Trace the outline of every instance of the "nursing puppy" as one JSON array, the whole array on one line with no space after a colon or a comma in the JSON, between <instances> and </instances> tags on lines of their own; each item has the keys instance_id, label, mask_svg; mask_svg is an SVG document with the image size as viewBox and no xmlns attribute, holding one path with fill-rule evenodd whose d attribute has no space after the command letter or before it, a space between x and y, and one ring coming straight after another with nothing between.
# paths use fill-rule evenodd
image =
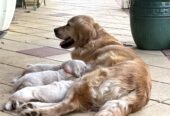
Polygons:
<instances>
[{"instance_id":1,"label":"nursing puppy","mask_svg":"<svg viewBox=\"0 0 170 116\"><path fill-rule=\"evenodd\" d=\"M64 63L68 63L66 62L63 63L59 65L53 64L29 64L27 65L25 70L23 72L21 76L22 76L29 73L35 72L39 72L51 70L52 71L56 71L62 68L64 68L62 67L66 64ZM73 64L74 66L74 62L69 64L72 65L74 68ZM14 80L15 83L15 81L14 79L12 82L12 84ZM78 60L77 60L78 62L80 61ZM69 62L71 61L67 61ZM75 61L76 63L76 60Z\"/></svg>"},{"instance_id":2,"label":"nursing puppy","mask_svg":"<svg viewBox=\"0 0 170 116\"><path fill-rule=\"evenodd\" d=\"M62 80L58 82L54 82L48 85L38 86L30 87L26 87L22 89L17 91L10 96L9 101L5 104L4 109L5 110L9 110L7 111L14 110L20 110L20 108L22 108L24 103L29 102L33 100L37 102L38 101L43 103L38 103L30 102L34 105L31 105L31 107L39 107L40 104L45 103L50 103L51 106L51 103L56 103L62 100L65 96L68 90L71 86L73 82L74 81L70 80L65 81ZM45 104L46 107L48 105L46 104ZM41 105L41 107L44 106L44 105Z\"/></svg>"},{"instance_id":3,"label":"nursing puppy","mask_svg":"<svg viewBox=\"0 0 170 116\"><path fill-rule=\"evenodd\" d=\"M16 90L19 89L30 86L35 86L46 85L51 83L55 81L66 80L76 79L74 78L77 77L77 78L84 74L87 70L88 67L89 69L89 65L86 65L83 61L77 60L70 60L66 62L65 62L59 66L47 64L46 65L42 64L36 64L31 66L27 69L26 70L27 74L19 78L13 80L14 89ZM39 72L36 72L37 71Z\"/></svg>"},{"instance_id":4,"label":"nursing puppy","mask_svg":"<svg viewBox=\"0 0 170 116\"><path fill-rule=\"evenodd\" d=\"M50 71L34 72L30 73L26 74L22 77L15 81L14 85L16 86L14 87L22 90L19 90L10 96L8 103L5 106L5 110L13 110L19 108L19 106L22 105L18 103L23 102L28 102L32 100L41 101L41 102L50 103L55 103L61 101L64 97L68 90L71 86L73 82L74 81L70 81L73 80L81 76L90 69L90 65L86 65L83 61L77 60L70 60L68 61L63 63L58 70L59 71ZM29 70L35 70L36 68L36 71L45 68L44 65L35 65L31 68L33 69L29 68ZM47 85L45 86L39 86L41 85Z\"/></svg>"},{"instance_id":5,"label":"nursing puppy","mask_svg":"<svg viewBox=\"0 0 170 116\"><path fill-rule=\"evenodd\" d=\"M98 108L100 110L94 116L126 116L133 112L138 111L148 103L150 97L151 87L151 81L148 67L131 49L123 46L120 42L110 35L99 25L90 17L88 16L79 15L72 18L68 21L67 25L57 28L54 30L57 37L63 40L60 45L65 49L73 47L75 48L72 52L72 59L79 59L91 64L94 68L88 73L79 78L73 83L68 92L64 100L52 106L42 107L44 108L24 109L21 113L21 115L26 116L59 116L74 111L86 111L94 108Z\"/></svg>"}]
</instances>

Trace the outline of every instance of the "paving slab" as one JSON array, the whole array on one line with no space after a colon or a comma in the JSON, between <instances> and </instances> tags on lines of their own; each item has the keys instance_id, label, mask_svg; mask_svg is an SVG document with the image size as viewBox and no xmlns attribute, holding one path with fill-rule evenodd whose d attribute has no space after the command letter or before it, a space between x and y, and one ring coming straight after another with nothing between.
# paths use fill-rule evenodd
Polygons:
<instances>
[{"instance_id":1,"label":"paving slab","mask_svg":"<svg viewBox=\"0 0 170 116\"><path fill-rule=\"evenodd\" d=\"M36 40L31 42L34 44L44 46L54 47L55 48L60 48L61 49L60 45L59 45L61 41L62 40L56 39L46 39L42 40Z\"/></svg>"},{"instance_id":2,"label":"paving slab","mask_svg":"<svg viewBox=\"0 0 170 116\"><path fill-rule=\"evenodd\" d=\"M170 84L170 69L163 68L152 66L150 66L150 69L152 80L160 82L162 82Z\"/></svg>"},{"instance_id":3,"label":"paving slab","mask_svg":"<svg viewBox=\"0 0 170 116\"><path fill-rule=\"evenodd\" d=\"M71 60L71 54L70 53L66 53L66 54L57 55L49 57L46 57L46 58L55 60L60 61L64 61L62 62L66 61Z\"/></svg>"},{"instance_id":4,"label":"paving slab","mask_svg":"<svg viewBox=\"0 0 170 116\"><path fill-rule=\"evenodd\" d=\"M168 58L163 55L161 55L149 54L138 51L135 52L148 64L154 66L165 68L170 68L170 60L168 60Z\"/></svg>"},{"instance_id":5,"label":"paving slab","mask_svg":"<svg viewBox=\"0 0 170 116\"><path fill-rule=\"evenodd\" d=\"M7 65L3 64L0 64L0 83L8 84L11 85L11 83L10 83L12 79L13 79L20 76L22 74L23 70L22 68L19 68Z\"/></svg>"},{"instance_id":6,"label":"paving slab","mask_svg":"<svg viewBox=\"0 0 170 116\"><path fill-rule=\"evenodd\" d=\"M46 47L41 47L32 49L17 51L17 52L29 55L38 57L42 58L51 56L58 55L70 52L68 51L63 49L59 49L45 46Z\"/></svg>"},{"instance_id":7,"label":"paving slab","mask_svg":"<svg viewBox=\"0 0 170 116\"><path fill-rule=\"evenodd\" d=\"M0 116L12 116L12 114L10 114L3 112L0 111Z\"/></svg>"},{"instance_id":8,"label":"paving slab","mask_svg":"<svg viewBox=\"0 0 170 116\"><path fill-rule=\"evenodd\" d=\"M82 113L78 113L74 112L76 113L71 113L63 116L94 116L95 112L88 112Z\"/></svg>"},{"instance_id":9,"label":"paving slab","mask_svg":"<svg viewBox=\"0 0 170 116\"><path fill-rule=\"evenodd\" d=\"M33 45L31 44L18 42L5 39L4 39L0 40L1 45L0 43L0 48L7 50L13 51L17 51L22 50L35 48L39 48L41 46L35 45Z\"/></svg>"},{"instance_id":10,"label":"paving slab","mask_svg":"<svg viewBox=\"0 0 170 116\"><path fill-rule=\"evenodd\" d=\"M169 100L162 102L165 103L169 105L170 105L170 98Z\"/></svg>"},{"instance_id":11,"label":"paving slab","mask_svg":"<svg viewBox=\"0 0 170 116\"><path fill-rule=\"evenodd\" d=\"M8 94L12 92L13 91L12 86L9 86L4 84L0 84L0 93L3 94Z\"/></svg>"},{"instance_id":12,"label":"paving slab","mask_svg":"<svg viewBox=\"0 0 170 116\"><path fill-rule=\"evenodd\" d=\"M9 31L19 32L22 33L28 34L41 33L45 33L50 31L36 29L28 27L24 27L13 25L11 25L9 29Z\"/></svg>"},{"instance_id":13,"label":"paving slab","mask_svg":"<svg viewBox=\"0 0 170 116\"><path fill-rule=\"evenodd\" d=\"M170 90L169 92L170 88L170 85L168 84L166 84L158 82L152 82L152 88L151 95L151 99L161 102L166 101L164 100L170 99Z\"/></svg>"},{"instance_id":14,"label":"paving slab","mask_svg":"<svg viewBox=\"0 0 170 116\"><path fill-rule=\"evenodd\" d=\"M27 64L43 63L49 63L56 64L60 64L61 62L56 61L42 58L34 57L36 56L31 56L23 54L22 54L15 52L8 51L0 49L0 54L1 52L0 57L0 63L6 64L22 68L25 68Z\"/></svg>"},{"instance_id":15,"label":"paving slab","mask_svg":"<svg viewBox=\"0 0 170 116\"><path fill-rule=\"evenodd\" d=\"M161 52L163 51L156 50L158 51L154 50L142 50L137 48L133 48L135 51L136 52L139 54L141 53L146 54L155 55L155 58L157 54L159 56L163 56L165 55Z\"/></svg>"},{"instance_id":16,"label":"paving slab","mask_svg":"<svg viewBox=\"0 0 170 116\"><path fill-rule=\"evenodd\" d=\"M170 110L170 105L163 104L159 103L157 103L157 104L150 107L144 109L138 112L132 114L129 116L169 116L170 112L169 108Z\"/></svg>"}]
</instances>

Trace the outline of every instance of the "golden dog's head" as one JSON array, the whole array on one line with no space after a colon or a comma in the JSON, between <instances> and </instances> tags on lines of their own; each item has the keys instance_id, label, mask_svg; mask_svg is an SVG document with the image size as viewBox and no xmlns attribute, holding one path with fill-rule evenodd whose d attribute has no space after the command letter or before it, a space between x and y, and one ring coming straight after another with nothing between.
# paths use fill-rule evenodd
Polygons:
<instances>
[{"instance_id":1,"label":"golden dog's head","mask_svg":"<svg viewBox=\"0 0 170 116\"><path fill-rule=\"evenodd\" d=\"M95 25L97 25L91 17L82 15L77 15L79 16L76 16L70 19L66 25L62 26L63 27L55 28L54 30L56 37L57 37L63 40L60 44L61 47L67 49L67 48L76 47L76 48L78 47L82 47L89 42L89 40L96 38L96 29Z\"/></svg>"}]
</instances>

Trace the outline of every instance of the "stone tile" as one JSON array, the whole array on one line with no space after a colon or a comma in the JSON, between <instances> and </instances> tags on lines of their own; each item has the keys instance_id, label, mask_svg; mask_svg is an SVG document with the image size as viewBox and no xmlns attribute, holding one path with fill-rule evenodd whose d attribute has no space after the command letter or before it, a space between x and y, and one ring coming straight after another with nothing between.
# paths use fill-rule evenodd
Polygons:
<instances>
[{"instance_id":1,"label":"stone tile","mask_svg":"<svg viewBox=\"0 0 170 116\"><path fill-rule=\"evenodd\" d=\"M162 68L151 66L150 67L150 68L152 79L153 80L161 82L168 83L170 84L170 69Z\"/></svg>"},{"instance_id":2,"label":"stone tile","mask_svg":"<svg viewBox=\"0 0 170 116\"><path fill-rule=\"evenodd\" d=\"M170 105L160 104L162 103L157 103L157 104L150 107L144 109L135 113L134 113L129 116L169 116L170 110L169 112L170 106Z\"/></svg>"},{"instance_id":3,"label":"stone tile","mask_svg":"<svg viewBox=\"0 0 170 116\"><path fill-rule=\"evenodd\" d=\"M154 55L158 55L163 56L165 55L161 52L163 51L150 50L141 50L136 48L132 48L136 51L134 52L147 54Z\"/></svg>"},{"instance_id":4,"label":"stone tile","mask_svg":"<svg viewBox=\"0 0 170 116\"><path fill-rule=\"evenodd\" d=\"M48 31L36 29L29 27L24 27L13 25L11 25L9 30L11 31L23 33L28 34L42 33L44 33L48 32Z\"/></svg>"},{"instance_id":5,"label":"stone tile","mask_svg":"<svg viewBox=\"0 0 170 116\"><path fill-rule=\"evenodd\" d=\"M170 99L163 102L164 103L165 103L169 105L170 105Z\"/></svg>"},{"instance_id":6,"label":"stone tile","mask_svg":"<svg viewBox=\"0 0 170 116\"><path fill-rule=\"evenodd\" d=\"M170 99L170 90L169 92L170 88L170 85L168 84L161 83L157 82L152 82L152 88L151 95L151 99L156 100L160 102L164 101L165 100Z\"/></svg>"},{"instance_id":7,"label":"stone tile","mask_svg":"<svg viewBox=\"0 0 170 116\"><path fill-rule=\"evenodd\" d=\"M86 112L84 113L73 113L65 115L62 116L94 116L95 112Z\"/></svg>"},{"instance_id":8,"label":"stone tile","mask_svg":"<svg viewBox=\"0 0 170 116\"><path fill-rule=\"evenodd\" d=\"M13 116L13 115L8 113L2 112L0 110L0 116Z\"/></svg>"},{"instance_id":9,"label":"stone tile","mask_svg":"<svg viewBox=\"0 0 170 116\"><path fill-rule=\"evenodd\" d=\"M39 48L41 46L33 45L25 43L18 42L5 39L1 39L3 40L0 40L1 44L0 43L0 48L13 51L17 51L22 50L35 48Z\"/></svg>"},{"instance_id":10,"label":"stone tile","mask_svg":"<svg viewBox=\"0 0 170 116\"><path fill-rule=\"evenodd\" d=\"M47 46L55 48L60 48L61 49L60 45L59 45L61 41L62 40L54 39L46 39L42 40L38 40L32 41L32 43L38 45Z\"/></svg>"},{"instance_id":11,"label":"stone tile","mask_svg":"<svg viewBox=\"0 0 170 116\"><path fill-rule=\"evenodd\" d=\"M17 18L12 22L14 23L12 23L15 27L15 25L18 26L25 27L29 27L36 28L41 30L43 28L38 28L42 26L47 26L47 25L36 23L28 22L20 20L17 20ZM20 18L18 18L18 19L22 19ZM28 18L27 17L27 19L28 19Z\"/></svg>"},{"instance_id":12,"label":"stone tile","mask_svg":"<svg viewBox=\"0 0 170 116\"><path fill-rule=\"evenodd\" d=\"M57 13L55 14L49 14L49 16L53 16L58 17L67 16L71 14L65 13Z\"/></svg>"},{"instance_id":13,"label":"stone tile","mask_svg":"<svg viewBox=\"0 0 170 116\"><path fill-rule=\"evenodd\" d=\"M170 60L169 62L168 58L163 55L161 55L149 54L138 51L135 52L146 62L146 63L150 65L155 66L166 68L170 68Z\"/></svg>"},{"instance_id":14,"label":"stone tile","mask_svg":"<svg viewBox=\"0 0 170 116\"><path fill-rule=\"evenodd\" d=\"M1 50L0 48L0 54L1 52L0 57L0 63L6 64L10 64L9 65L18 67L25 68L27 64L42 63L51 63L60 64L60 62L55 61L47 59L40 58L32 56L22 54L14 52L7 51L5 50Z\"/></svg>"},{"instance_id":15,"label":"stone tile","mask_svg":"<svg viewBox=\"0 0 170 116\"><path fill-rule=\"evenodd\" d=\"M2 111L5 103L7 103L8 100L10 96L10 93L5 93L7 94L0 94L0 100L1 98L0 103L0 111ZM0 85L0 87L1 87L1 86ZM1 115L0 114L0 116L1 116Z\"/></svg>"},{"instance_id":16,"label":"stone tile","mask_svg":"<svg viewBox=\"0 0 170 116\"><path fill-rule=\"evenodd\" d=\"M34 35L39 36L45 38L51 38L55 39L56 38L53 31L54 28L51 28L50 31L52 32L40 33L35 33L31 35Z\"/></svg>"},{"instance_id":17,"label":"stone tile","mask_svg":"<svg viewBox=\"0 0 170 116\"><path fill-rule=\"evenodd\" d=\"M33 41L44 39L46 38L40 37L39 37L31 35L20 33L12 32L8 31L8 32L3 38L16 41L27 43L31 43Z\"/></svg>"},{"instance_id":18,"label":"stone tile","mask_svg":"<svg viewBox=\"0 0 170 116\"><path fill-rule=\"evenodd\" d=\"M13 91L12 87L7 85L1 84L0 85L0 91L1 95L6 94L8 94L12 92Z\"/></svg>"},{"instance_id":19,"label":"stone tile","mask_svg":"<svg viewBox=\"0 0 170 116\"><path fill-rule=\"evenodd\" d=\"M166 49L168 50L162 50L163 53L167 56L169 56L170 54L170 49Z\"/></svg>"},{"instance_id":20,"label":"stone tile","mask_svg":"<svg viewBox=\"0 0 170 116\"><path fill-rule=\"evenodd\" d=\"M169 55L167 57L170 61L170 55Z\"/></svg>"},{"instance_id":21,"label":"stone tile","mask_svg":"<svg viewBox=\"0 0 170 116\"><path fill-rule=\"evenodd\" d=\"M63 54L68 52L68 51L60 49L49 47L41 47L39 48L32 49L17 51L20 53L29 55L43 58L46 57L57 55Z\"/></svg>"},{"instance_id":22,"label":"stone tile","mask_svg":"<svg viewBox=\"0 0 170 116\"><path fill-rule=\"evenodd\" d=\"M71 54L69 53L66 54L56 55L55 56L47 57L46 58L55 60L60 61L67 61L72 59L71 56Z\"/></svg>"},{"instance_id":23,"label":"stone tile","mask_svg":"<svg viewBox=\"0 0 170 116\"><path fill-rule=\"evenodd\" d=\"M0 83L10 84L12 83L10 83L12 79L18 77L22 74L23 70L24 69L13 67L8 65L2 64L0 64Z\"/></svg>"}]
</instances>

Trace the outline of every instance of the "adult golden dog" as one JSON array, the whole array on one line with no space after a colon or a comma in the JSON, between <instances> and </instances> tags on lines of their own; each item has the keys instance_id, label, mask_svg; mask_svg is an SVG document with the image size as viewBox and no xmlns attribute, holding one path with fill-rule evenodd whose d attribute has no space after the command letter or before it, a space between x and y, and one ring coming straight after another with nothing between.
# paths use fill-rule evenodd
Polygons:
<instances>
[{"instance_id":1,"label":"adult golden dog","mask_svg":"<svg viewBox=\"0 0 170 116\"><path fill-rule=\"evenodd\" d=\"M96 23L94 21L91 17L87 16L80 15L72 18L68 21L67 25L57 28L54 30L57 37L63 40L60 45L65 49L73 47L75 48L72 52L72 59L79 59L91 64L93 69L91 71L75 81L64 100L56 105L48 107L43 108L31 109L24 110L21 114L28 116L57 116L65 114L77 110L81 111L85 111L93 109L100 109L94 116L126 116L131 113L139 110L146 105L150 98L151 84L150 76L147 65L129 48L123 46L120 42L110 35L101 27Z\"/></svg>"}]
</instances>

